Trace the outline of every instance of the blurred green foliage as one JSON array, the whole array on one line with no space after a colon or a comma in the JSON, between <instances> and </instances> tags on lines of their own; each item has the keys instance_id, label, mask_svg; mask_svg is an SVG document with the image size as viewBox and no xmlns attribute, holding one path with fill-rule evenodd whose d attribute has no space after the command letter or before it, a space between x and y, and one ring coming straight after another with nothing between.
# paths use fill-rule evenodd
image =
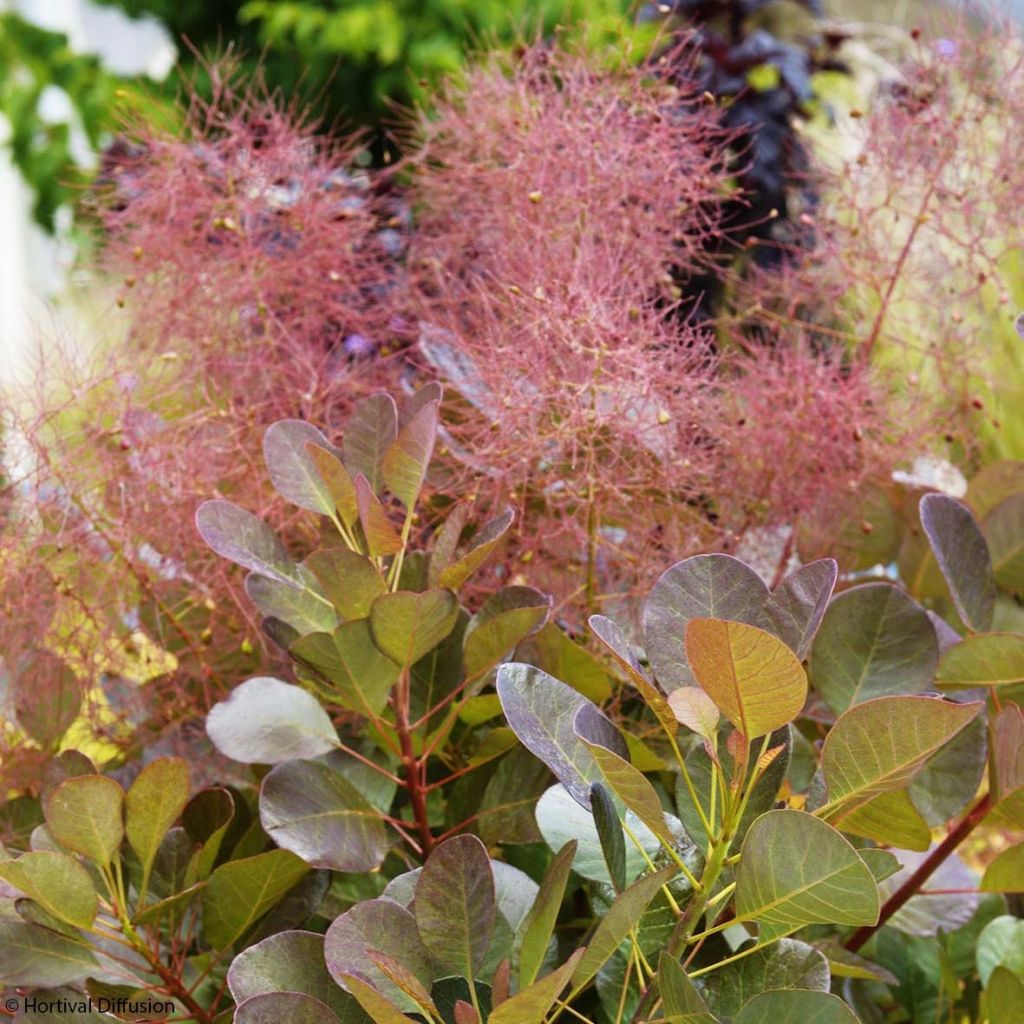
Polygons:
<instances>
[{"instance_id":1,"label":"blurred green foliage","mask_svg":"<svg viewBox=\"0 0 1024 1024\"><path fill-rule=\"evenodd\" d=\"M200 53L218 52L231 43L250 63L259 63L268 86L309 102L311 112L329 124L377 126L395 104L402 106L423 101L442 76L458 70L474 49L511 43L539 32L551 33L561 24L591 46L622 42L632 31L631 0L228 0L213 4L198 0L101 0L135 16L147 14L162 20L176 37L185 39Z\"/></svg>"},{"instance_id":2,"label":"blurred green foliage","mask_svg":"<svg viewBox=\"0 0 1024 1024\"><path fill-rule=\"evenodd\" d=\"M72 125L68 120L48 121L41 116L40 105L48 85L62 89L70 101L86 139L93 148L98 145L119 84L117 80L105 73L96 57L73 53L65 35L42 29L9 12L0 14L0 112L8 123L6 140L15 165L34 191L33 216L43 226L52 232L57 209L70 199L85 178L72 153Z\"/></svg>"}]
</instances>

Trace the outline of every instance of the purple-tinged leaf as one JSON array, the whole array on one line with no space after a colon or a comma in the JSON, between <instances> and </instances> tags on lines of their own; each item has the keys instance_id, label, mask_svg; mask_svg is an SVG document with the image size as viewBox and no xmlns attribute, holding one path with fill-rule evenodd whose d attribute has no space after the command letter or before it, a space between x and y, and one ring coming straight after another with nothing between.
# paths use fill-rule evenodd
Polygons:
<instances>
[{"instance_id":1,"label":"purple-tinged leaf","mask_svg":"<svg viewBox=\"0 0 1024 1024\"><path fill-rule=\"evenodd\" d=\"M615 752L628 759L625 743L611 722L581 694L536 667L517 663L506 663L498 669L497 689L506 718L523 745L546 764L580 805L590 809L590 784L601 779L600 769L574 729L578 712L585 707L589 709L582 724L587 736L604 746L614 744Z\"/></svg>"},{"instance_id":2,"label":"purple-tinged leaf","mask_svg":"<svg viewBox=\"0 0 1024 1024\"><path fill-rule=\"evenodd\" d=\"M438 570L437 581L441 586L456 589L466 581L496 548L513 522L515 514L513 509L508 508L501 514L483 525L473 537L468 546L460 553L455 554L450 562ZM432 563L431 570L432 579L435 570ZM435 548L435 558L438 552Z\"/></svg>"},{"instance_id":3,"label":"purple-tinged leaf","mask_svg":"<svg viewBox=\"0 0 1024 1024\"><path fill-rule=\"evenodd\" d=\"M766 625L764 608L770 593L760 576L742 561L724 554L692 556L669 568L658 580L647 599L643 613L643 626L647 654L659 685L666 691L697 684L688 664L685 646L686 624L694 618L715 618L732 620L760 627Z\"/></svg>"},{"instance_id":4,"label":"purple-tinged leaf","mask_svg":"<svg viewBox=\"0 0 1024 1024\"><path fill-rule=\"evenodd\" d=\"M433 962L445 973L473 979L486 958L496 918L495 885L487 850L476 836L467 834L452 837L435 848L425 863L416 885L414 906L416 921L422 941Z\"/></svg>"},{"instance_id":5,"label":"purple-tinged leaf","mask_svg":"<svg viewBox=\"0 0 1024 1024\"><path fill-rule=\"evenodd\" d=\"M340 1019L322 1000L297 992L284 991L267 993L251 997L237 1006L234 1012L233 1024L281 1024L284 1020L291 1024L342 1024Z\"/></svg>"},{"instance_id":6,"label":"purple-tinged leaf","mask_svg":"<svg viewBox=\"0 0 1024 1024\"><path fill-rule=\"evenodd\" d=\"M961 619L973 632L984 632L991 627L994 612L996 592L991 556L982 532L970 510L961 502L944 494L932 493L924 496L920 503L921 522Z\"/></svg>"},{"instance_id":7,"label":"purple-tinged leaf","mask_svg":"<svg viewBox=\"0 0 1024 1024\"><path fill-rule=\"evenodd\" d=\"M261 519L227 501L216 499L201 504L196 514L197 529L204 540L216 553L249 570L297 588L303 588L303 583L298 568L279 539Z\"/></svg>"},{"instance_id":8,"label":"purple-tinged leaf","mask_svg":"<svg viewBox=\"0 0 1024 1024\"><path fill-rule=\"evenodd\" d=\"M355 479L356 494L360 521L366 541L368 553L375 558L394 554L402 549L403 544L399 534L391 522L384 507L373 491L366 477L360 474Z\"/></svg>"},{"instance_id":9,"label":"purple-tinged leaf","mask_svg":"<svg viewBox=\"0 0 1024 1024\"><path fill-rule=\"evenodd\" d=\"M834 559L828 558L803 565L787 576L770 596L765 606L766 627L789 646L801 661L806 658L831 598L838 575L838 564Z\"/></svg>"},{"instance_id":10,"label":"purple-tinged leaf","mask_svg":"<svg viewBox=\"0 0 1024 1024\"><path fill-rule=\"evenodd\" d=\"M264 459L273 485L281 496L301 508L325 515L333 514L336 503L331 490L308 451L308 446L312 445L330 453L331 447L326 437L313 425L303 420L289 419L276 422L266 429L263 440Z\"/></svg>"},{"instance_id":11,"label":"purple-tinged leaf","mask_svg":"<svg viewBox=\"0 0 1024 1024\"><path fill-rule=\"evenodd\" d=\"M353 477L365 476L372 491L379 495L383 481L383 463L385 454L396 438L398 431L397 409L390 395L378 392L361 401L355 406L344 434L342 447L345 466Z\"/></svg>"},{"instance_id":12,"label":"purple-tinged leaf","mask_svg":"<svg viewBox=\"0 0 1024 1024\"><path fill-rule=\"evenodd\" d=\"M414 507L427 472L436 440L438 421L438 407L436 403L430 402L422 406L408 423L404 425L384 455L381 466L384 483L397 498L410 510Z\"/></svg>"},{"instance_id":13,"label":"purple-tinged leaf","mask_svg":"<svg viewBox=\"0 0 1024 1024\"><path fill-rule=\"evenodd\" d=\"M344 525L349 528L355 523L358 517L357 497L353 478L333 450L314 443L307 443L305 447L307 457L315 468L333 506Z\"/></svg>"}]
</instances>

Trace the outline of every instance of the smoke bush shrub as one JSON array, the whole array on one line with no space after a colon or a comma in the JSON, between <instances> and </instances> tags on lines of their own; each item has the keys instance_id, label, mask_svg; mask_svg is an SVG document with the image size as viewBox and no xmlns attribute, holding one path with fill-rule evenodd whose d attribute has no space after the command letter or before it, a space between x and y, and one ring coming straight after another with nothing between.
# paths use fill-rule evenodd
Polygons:
<instances>
[{"instance_id":1,"label":"smoke bush shrub","mask_svg":"<svg viewBox=\"0 0 1024 1024\"><path fill-rule=\"evenodd\" d=\"M865 481L886 478L908 430L873 371L793 335L722 349L715 337L688 322L673 275L712 272L708 257L719 236L721 203L729 194L722 156L732 137L692 84L654 81L646 69L600 71L584 58L536 47L511 67L497 59L470 72L438 102L436 112L423 122L423 149L414 169L413 192L418 213L410 260L424 326L419 351L464 400L448 427L455 452L472 452L472 466L489 479L480 486L520 505L523 555L555 570L544 584L589 607L628 590L668 552L739 546L752 528L793 528L797 519L810 518L821 530ZM693 55L685 46L667 59L678 69Z\"/></svg>"},{"instance_id":2,"label":"smoke bush shrub","mask_svg":"<svg viewBox=\"0 0 1024 1024\"><path fill-rule=\"evenodd\" d=\"M1019 29L999 22L986 27L948 20L940 31L908 37L895 67L851 117L843 117L838 131L816 133L823 201L814 216L815 247L805 260L792 261L781 278L761 275L738 300L745 330L759 323L778 333L802 328L825 344L841 345L888 371L912 405L937 407L953 458L1019 457L1022 449L1015 409L1020 402L1019 345L1012 323L1022 302L1017 241L1011 228L1024 182L1019 134L1011 127L1019 121L1024 69Z\"/></svg>"},{"instance_id":3,"label":"smoke bush shrub","mask_svg":"<svg viewBox=\"0 0 1024 1024\"><path fill-rule=\"evenodd\" d=\"M562 657L562 681L520 655L537 644L550 605L522 585L501 589L470 618L455 595L499 543L512 517L479 527L460 544L467 513L456 508L424 553L406 544L437 433L438 389L433 384L399 405L381 393L357 405L338 448L308 422L275 423L263 441L268 472L282 496L325 519L329 544L299 563L260 519L219 499L198 509L198 527L215 548L250 571L247 589L298 666L299 686L260 675L212 710L206 728L224 754L259 766L259 825L231 830L231 808L248 810L245 794L214 789L191 799L183 762L161 758L146 768L128 791L64 754L31 852L0 862L0 875L22 895L0 922L13 941L0 946L0 979L25 988L80 984L107 993L88 935L113 928L143 959L129 983L178 998L181 1017L209 1024L230 992L240 1024L274 1020L550 1024L567 1009L584 1021L702 1020L754 1024L772 1019L921 1021L916 1002L942 997L994 1024L1017 1004L1020 927L1003 896L1021 890L1021 844L1009 845L975 875L954 853L972 832L1011 835L1021 828L1021 709L1013 698L1024 675L1024 634L994 630L997 587L1020 593L1021 465L1005 465L976 491L974 502L991 503L982 528L966 504L936 492L922 497L918 518L964 636L891 582L877 580L835 592L838 566L829 559L803 565L770 589L748 565L726 554L697 555L669 567L644 601L641 652L607 616L589 620L618 677L615 694L598 692L578 655ZM942 946L951 960L946 974L907 979ZM74 854L98 867L98 888Z\"/></svg>"}]
</instances>

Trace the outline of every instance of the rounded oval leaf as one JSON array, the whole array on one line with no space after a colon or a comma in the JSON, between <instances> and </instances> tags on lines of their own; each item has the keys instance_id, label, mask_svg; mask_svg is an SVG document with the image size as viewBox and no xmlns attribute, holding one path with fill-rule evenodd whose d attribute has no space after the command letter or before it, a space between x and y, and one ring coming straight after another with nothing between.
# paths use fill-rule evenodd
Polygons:
<instances>
[{"instance_id":1,"label":"rounded oval leaf","mask_svg":"<svg viewBox=\"0 0 1024 1024\"><path fill-rule=\"evenodd\" d=\"M845 811L851 812L881 793L905 787L921 770L928 759L970 723L982 708L981 704L956 704L925 696L896 696L877 698L851 708L839 717L823 744L821 764L830 804L842 804Z\"/></svg>"},{"instance_id":2,"label":"rounded oval leaf","mask_svg":"<svg viewBox=\"0 0 1024 1024\"><path fill-rule=\"evenodd\" d=\"M475 836L467 834L451 838L437 846L426 860L417 882L414 900L416 921L422 941L432 959L442 971L469 979L475 977L487 953L495 921L496 909L495 885L489 857L483 843Z\"/></svg>"},{"instance_id":3,"label":"rounded oval leaf","mask_svg":"<svg viewBox=\"0 0 1024 1024\"><path fill-rule=\"evenodd\" d=\"M101 866L107 866L116 853L124 836L123 823L124 791L115 780L97 775L83 775L66 780L50 795L45 808L46 823L52 837L65 848L84 856Z\"/></svg>"},{"instance_id":4,"label":"rounded oval leaf","mask_svg":"<svg viewBox=\"0 0 1024 1024\"><path fill-rule=\"evenodd\" d=\"M328 970L337 983L347 988L346 977L353 976L369 985L403 1009L416 1010L416 1005L369 958L368 951L381 953L399 962L429 991L433 977L432 965L413 916L409 911L388 899L378 898L358 903L334 920L325 936L324 956Z\"/></svg>"},{"instance_id":5,"label":"rounded oval leaf","mask_svg":"<svg viewBox=\"0 0 1024 1024\"><path fill-rule=\"evenodd\" d=\"M179 758L159 758L144 767L130 787L125 797L125 832L129 843L145 870L151 866L163 837L181 814L189 800L190 782L188 763Z\"/></svg>"},{"instance_id":6,"label":"rounded oval leaf","mask_svg":"<svg viewBox=\"0 0 1024 1024\"><path fill-rule=\"evenodd\" d=\"M811 650L809 669L811 682L832 709L840 714L850 706L875 697L923 692L931 685L938 659L938 647L935 630L925 610L899 588L886 583L869 583L844 591L830 603Z\"/></svg>"},{"instance_id":7,"label":"rounded oval leaf","mask_svg":"<svg viewBox=\"0 0 1024 1024\"><path fill-rule=\"evenodd\" d=\"M313 425L303 420L287 419L273 424L265 430L263 441L263 454L273 486L281 496L299 507L325 515L334 514L335 502L330 490L306 448L308 443L329 451L331 447L326 437Z\"/></svg>"},{"instance_id":8,"label":"rounded oval leaf","mask_svg":"<svg viewBox=\"0 0 1024 1024\"><path fill-rule=\"evenodd\" d=\"M246 1000L234 1010L233 1024L281 1024L286 1021L290 1024L341 1024L339 1017L322 1001L310 996L295 992L276 992L256 996Z\"/></svg>"},{"instance_id":9,"label":"rounded oval leaf","mask_svg":"<svg viewBox=\"0 0 1024 1024\"><path fill-rule=\"evenodd\" d=\"M611 749L624 759L629 759L626 746L614 726L596 706L572 688L533 666L517 663L505 663L498 669L497 689L506 718L523 745L548 766L570 794L581 806L589 808L591 783L602 779L601 771L573 726L578 724L586 733L586 738ZM577 721L582 708L586 717Z\"/></svg>"},{"instance_id":10,"label":"rounded oval leaf","mask_svg":"<svg viewBox=\"0 0 1024 1024\"><path fill-rule=\"evenodd\" d=\"M791 989L766 992L756 997L746 1004L735 1019L735 1024L860 1024L859 1020L842 999L829 993Z\"/></svg>"},{"instance_id":11,"label":"rounded oval leaf","mask_svg":"<svg viewBox=\"0 0 1024 1024\"><path fill-rule=\"evenodd\" d=\"M216 499L202 503L196 513L196 527L206 543L218 554L249 570L295 587L303 587L297 566L276 534L259 518L227 501Z\"/></svg>"},{"instance_id":12,"label":"rounded oval leaf","mask_svg":"<svg viewBox=\"0 0 1024 1024\"><path fill-rule=\"evenodd\" d=\"M693 618L715 618L732 620L760 626L765 625L764 607L771 593L760 576L742 561L725 554L696 555L672 566L659 578L646 601L643 613L643 626L647 655L658 681L665 690L696 684L688 663L684 640L687 623Z\"/></svg>"},{"instance_id":13,"label":"rounded oval leaf","mask_svg":"<svg viewBox=\"0 0 1024 1024\"><path fill-rule=\"evenodd\" d=\"M984 521L984 532L991 555L995 580L1000 587L1018 594L1024 592L1024 493L1018 493L1011 496L994 508Z\"/></svg>"},{"instance_id":14,"label":"rounded oval leaf","mask_svg":"<svg viewBox=\"0 0 1024 1024\"><path fill-rule=\"evenodd\" d=\"M338 747L337 735L329 717L315 698L302 688L271 677L253 677L237 687L228 698L212 707L207 719L207 733L221 754L243 763L275 764L298 758L312 758Z\"/></svg>"},{"instance_id":15,"label":"rounded oval leaf","mask_svg":"<svg viewBox=\"0 0 1024 1024\"><path fill-rule=\"evenodd\" d=\"M806 925L815 923L861 925L871 925L877 922L880 909L877 886L870 870L848 841L830 825L803 811L785 809L769 811L756 820L747 832L736 877L736 912L739 919L758 921L760 942L786 934Z\"/></svg>"},{"instance_id":16,"label":"rounded oval leaf","mask_svg":"<svg viewBox=\"0 0 1024 1024\"><path fill-rule=\"evenodd\" d=\"M285 931L270 936L246 948L235 957L228 970L227 983L236 1004L266 993L297 992L318 999L335 1011L344 1014L351 1001L338 987L328 973L324 960L324 935L306 931Z\"/></svg>"},{"instance_id":17,"label":"rounded oval leaf","mask_svg":"<svg viewBox=\"0 0 1024 1024\"><path fill-rule=\"evenodd\" d=\"M797 657L784 642L762 629L740 622L701 618L692 620L686 624L685 645L691 671L703 690L710 696L726 718L748 739L764 735L792 721L802 710L807 694L807 677Z\"/></svg>"},{"instance_id":18,"label":"rounded oval leaf","mask_svg":"<svg viewBox=\"0 0 1024 1024\"><path fill-rule=\"evenodd\" d=\"M0 878L19 889L27 896L60 920L80 928L90 928L98 910L98 895L90 875L76 859L61 853L39 851L26 853L15 860L0 861Z\"/></svg>"},{"instance_id":19,"label":"rounded oval leaf","mask_svg":"<svg viewBox=\"0 0 1024 1024\"><path fill-rule=\"evenodd\" d=\"M935 681L943 689L969 689L979 686L998 686L1024 681L1024 635L1013 633L983 633L969 636L946 651L939 663Z\"/></svg>"},{"instance_id":20,"label":"rounded oval leaf","mask_svg":"<svg viewBox=\"0 0 1024 1024\"><path fill-rule=\"evenodd\" d=\"M264 828L278 846L291 851L312 866L348 872L374 871L382 862L390 847L387 831L379 813L346 778L323 762L311 760L293 760L276 766L263 780L259 801L260 819Z\"/></svg>"}]
</instances>

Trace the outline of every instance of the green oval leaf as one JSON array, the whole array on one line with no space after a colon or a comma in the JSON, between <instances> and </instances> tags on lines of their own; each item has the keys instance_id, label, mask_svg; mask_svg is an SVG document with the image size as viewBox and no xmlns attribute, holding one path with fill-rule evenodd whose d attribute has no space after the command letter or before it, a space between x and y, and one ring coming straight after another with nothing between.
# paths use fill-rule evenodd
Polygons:
<instances>
[{"instance_id":1,"label":"green oval leaf","mask_svg":"<svg viewBox=\"0 0 1024 1024\"><path fill-rule=\"evenodd\" d=\"M770 595L767 587L755 571L738 559L722 554L692 556L672 566L658 579L644 606L643 625L647 655L656 677L663 689L670 691L679 687L697 685L690 670L684 640L688 621L697 618L727 619L757 626L765 626L764 607Z\"/></svg>"},{"instance_id":2,"label":"green oval leaf","mask_svg":"<svg viewBox=\"0 0 1024 1024\"><path fill-rule=\"evenodd\" d=\"M264 617L278 619L290 626L300 634L333 629L338 624L338 615L321 592L322 588L314 578L308 578L306 589L298 589L292 584L286 584L258 573L248 573L245 582L245 591ZM299 572L305 576L309 576L300 565Z\"/></svg>"},{"instance_id":3,"label":"green oval leaf","mask_svg":"<svg viewBox=\"0 0 1024 1024\"><path fill-rule=\"evenodd\" d=\"M309 867L289 851L278 849L246 858L226 862L211 873L202 894L203 922L206 940L213 949L222 950L231 946L261 917L281 900L309 871Z\"/></svg>"},{"instance_id":4,"label":"green oval leaf","mask_svg":"<svg viewBox=\"0 0 1024 1024\"><path fill-rule=\"evenodd\" d=\"M79 928L90 928L98 910L98 895L90 875L78 861L64 854L40 851L26 853L15 860L0 860L0 877L20 890L57 918Z\"/></svg>"},{"instance_id":5,"label":"green oval leaf","mask_svg":"<svg viewBox=\"0 0 1024 1024\"><path fill-rule=\"evenodd\" d=\"M374 642L368 618L342 623L331 633L313 633L300 638L291 645L288 652L300 663L312 669L336 690L339 704L372 720L379 715L387 704L388 697L401 672L401 666L382 652Z\"/></svg>"},{"instance_id":6,"label":"green oval leaf","mask_svg":"<svg viewBox=\"0 0 1024 1024\"><path fill-rule=\"evenodd\" d=\"M749 740L764 735L792 721L802 710L807 694L807 677L797 657L787 645L765 630L744 623L717 619L693 619L686 624L685 645L690 669L703 690L709 695L727 719Z\"/></svg>"},{"instance_id":7,"label":"green oval leaf","mask_svg":"<svg viewBox=\"0 0 1024 1024\"><path fill-rule=\"evenodd\" d=\"M414 905L416 922L425 948L435 963L445 972L472 980L486 957L495 922L496 908L494 879L486 849L477 837L468 834L453 837L437 846L427 858L416 885Z\"/></svg>"},{"instance_id":8,"label":"green oval leaf","mask_svg":"<svg viewBox=\"0 0 1024 1024\"><path fill-rule=\"evenodd\" d=\"M986 868L980 886L981 891L992 892L1015 893L1024 892L1024 843L1017 843L1001 852Z\"/></svg>"},{"instance_id":9,"label":"green oval leaf","mask_svg":"<svg viewBox=\"0 0 1024 1024\"><path fill-rule=\"evenodd\" d=\"M982 708L981 704L955 704L925 696L894 696L877 698L854 706L840 716L824 742L821 763L830 805L841 805L843 811L850 813L882 792L906 787L932 756L971 722Z\"/></svg>"},{"instance_id":10,"label":"green oval leaf","mask_svg":"<svg viewBox=\"0 0 1024 1024\"><path fill-rule=\"evenodd\" d=\"M302 688L271 677L253 677L234 689L227 699L215 705L208 715L206 727L211 741L222 754L242 763L275 764L298 758L311 758L338 747L337 734L329 718L317 700Z\"/></svg>"},{"instance_id":11,"label":"green oval leaf","mask_svg":"<svg viewBox=\"0 0 1024 1024\"><path fill-rule=\"evenodd\" d=\"M735 1019L735 1024L860 1024L859 1019L840 998L829 993L797 990L782 990L763 993L746 1004Z\"/></svg>"},{"instance_id":12,"label":"green oval leaf","mask_svg":"<svg viewBox=\"0 0 1024 1024\"><path fill-rule=\"evenodd\" d=\"M809 669L810 681L834 711L841 713L851 706L874 697L922 692L931 685L938 659L938 646L934 629L925 610L897 587L884 583L869 583L843 592L830 603L811 651Z\"/></svg>"},{"instance_id":13,"label":"green oval leaf","mask_svg":"<svg viewBox=\"0 0 1024 1024\"><path fill-rule=\"evenodd\" d=\"M726 965L706 976L702 981L704 997L715 1014L727 1018L733 1018L750 1001L764 992L783 989L795 989L828 992L830 983L830 972L826 957L812 945L793 939L782 939L765 948L756 949L734 963Z\"/></svg>"},{"instance_id":14,"label":"green oval leaf","mask_svg":"<svg viewBox=\"0 0 1024 1024\"><path fill-rule=\"evenodd\" d=\"M408 668L440 644L452 631L459 617L459 604L453 592L446 589L433 589L419 593L400 591L380 596L372 604L370 614L370 625L374 641L381 651L403 668Z\"/></svg>"},{"instance_id":15,"label":"green oval leaf","mask_svg":"<svg viewBox=\"0 0 1024 1024\"><path fill-rule=\"evenodd\" d=\"M489 598L469 622L464 637L464 663L466 679L480 679L510 653L525 639L537 631L546 622L551 604L551 598L532 588L523 586L511 586L500 590Z\"/></svg>"},{"instance_id":16,"label":"green oval leaf","mask_svg":"<svg viewBox=\"0 0 1024 1024\"><path fill-rule=\"evenodd\" d=\"M981 633L967 637L947 650L939 663L935 681L943 689L968 689L980 686L1000 686L1024 681L1024 635L1013 633Z\"/></svg>"},{"instance_id":17,"label":"green oval leaf","mask_svg":"<svg viewBox=\"0 0 1024 1024\"><path fill-rule=\"evenodd\" d=\"M386 583L374 564L366 556L345 548L325 548L311 554L306 560L305 564L316 578L336 611L345 621L368 618L373 601L387 591ZM333 622L326 631L332 630L337 623Z\"/></svg>"},{"instance_id":18,"label":"green oval leaf","mask_svg":"<svg viewBox=\"0 0 1024 1024\"><path fill-rule=\"evenodd\" d=\"M125 833L131 847L138 857L146 877L164 836L181 814L189 800L190 782L188 763L179 758L159 758L144 767L130 787L125 797Z\"/></svg>"},{"instance_id":19,"label":"green oval leaf","mask_svg":"<svg viewBox=\"0 0 1024 1024\"><path fill-rule=\"evenodd\" d=\"M46 803L45 812L47 826L52 837L65 848L84 856L101 866L108 865L118 850L124 835L123 824L124 791L115 780L97 775L84 775L65 780L51 795Z\"/></svg>"},{"instance_id":20,"label":"green oval leaf","mask_svg":"<svg viewBox=\"0 0 1024 1024\"><path fill-rule=\"evenodd\" d=\"M994 508L984 520L984 532L991 555L995 580L1000 587L1016 593L1024 592L1024 493L1018 493L1011 496Z\"/></svg>"},{"instance_id":21,"label":"green oval leaf","mask_svg":"<svg viewBox=\"0 0 1024 1024\"><path fill-rule=\"evenodd\" d=\"M349 872L374 871L383 861L391 845L380 814L345 777L321 761L307 760L292 760L275 766L264 779L260 789L259 808L261 824L277 845L294 853L311 866Z\"/></svg>"},{"instance_id":22,"label":"green oval leaf","mask_svg":"<svg viewBox=\"0 0 1024 1024\"><path fill-rule=\"evenodd\" d=\"M996 967L1002 965L1020 977L1024 977L1024 921L1009 915L1000 915L989 922L978 937L976 949L976 961L979 974L983 985L987 985L992 974Z\"/></svg>"},{"instance_id":23,"label":"green oval leaf","mask_svg":"<svg viewBox=\"0 0 1024 1024\"><path fill-rule=\"evenodd\" d=\"M739 919L758 921L760 943L813 923L871 925L877 922L880 908L877 887L871 871L846 839L831 826L804 811L788 810L768 811L753 823L744 840L736 881L736 912Z\"/></svg>"},{"instance_id":24,"label":"green oval leaf","mask_svg":"<svg viewBox=\"0 0 1024 1024\"><path fill-rule=\"evenodd\" d=\"M991 556L984 537L972 513L962 502L945 494L934 493L923 496L919 505L921 522L961 619L972 631L982 632L990 629L994 612L996 592Z\"/></svg>"}]
</instances>

